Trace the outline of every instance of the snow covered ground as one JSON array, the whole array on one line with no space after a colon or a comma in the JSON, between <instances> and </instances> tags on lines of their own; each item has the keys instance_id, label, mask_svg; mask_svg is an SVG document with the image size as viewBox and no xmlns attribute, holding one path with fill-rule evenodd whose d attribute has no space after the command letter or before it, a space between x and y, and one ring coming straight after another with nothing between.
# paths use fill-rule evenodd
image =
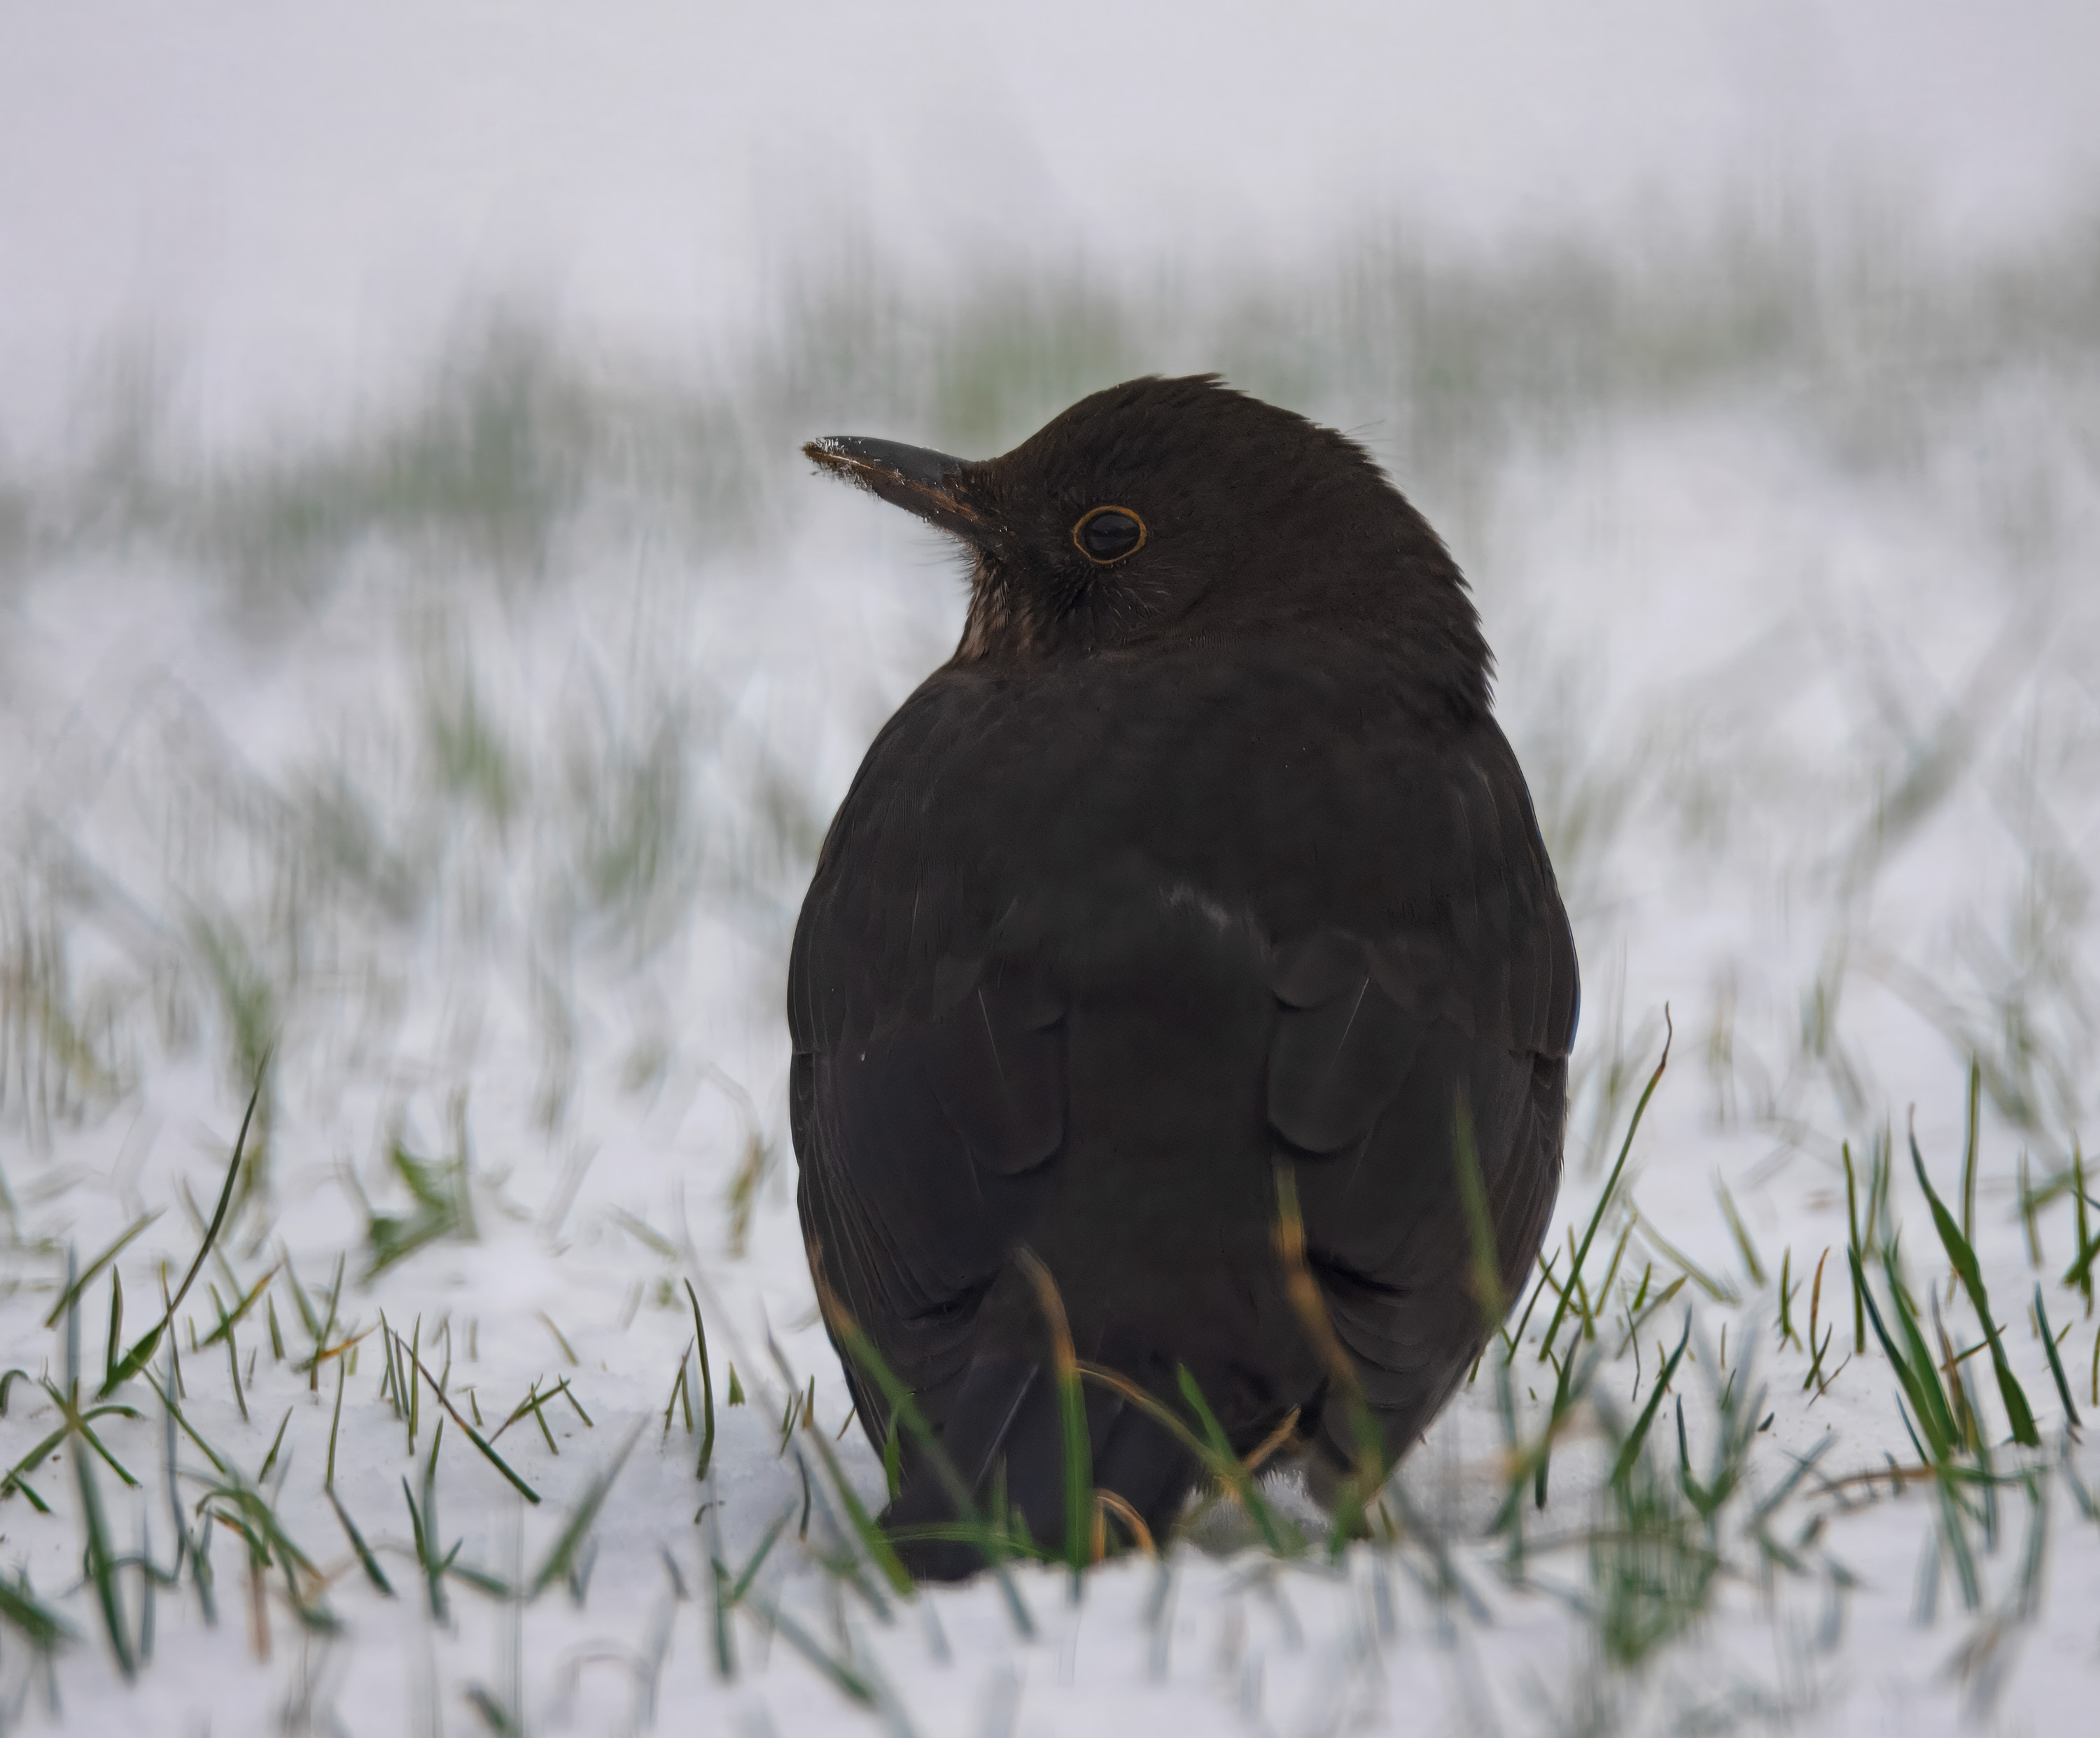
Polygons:
<instances>
[{"instance_id":1,"label":"snow covered ground","mask_svg":"<svg viewBox=\"0 0 2100 1738\"><path fill-rule=\"evenodd\" d=\"M1988 152L1919 148L1946 205L1808 207L1722 196L1760 139L1745 94L1798 35L1642 38L1651 81L1734 94L1695 105L1672 215L1637 220L1617 203L1669 158L1666 116L1616 126L1608 80L1452 192L1423 165L1433 117L1269 140L1300 155L1248 184L1249 232L1236 251L1219 205L1103 258L1083 218L1114 172L1194 187L1180 150L1143 171L1082 157L973 237L909 216L907 99L960 89L1009 35L974 38L933 68L893 42L891 105L867 98L842 23L814 84L884 140L855 221L873 238L842 266L808 236L721 215L735 175L699 156L639 165L578 130L648 60L624 38L592 59L559 24L479 47L470 15L396 84L382 33L320 64L227 11L158 77L136 34L97 60L75 23L1 57L0 137L72 163L80 197L131 189L145 226L135 306L95 264L121 245L68 223L65 176L0 186L0 224L21 261L0 340L27 387L0 426L0 1730L630 1731L2073 1731L2100 1683L2100 1459L2067 1427L2100 1411L2080 1132L2096 1109L2091 870L2100 840L2100 268L2090 228L2042 198L2080 136L2045 76ZM831 807L885 713L947 651L960 586L928 533L803 473L812 434L860 431L990 452L1083 390L1152 368L1222 367L1237 383L1359 432L1445 533L1472 578L1577 928L1586 990L1555 1281L1596 1221L1582 1269L1590 1330L1542 1290L1514 1345L1495 1350L1388 1505L1378 1541L1331 1555L1304 1502L1272 1493L1306 1551L1276 1551L1229 1500L1167 1554L902 1595L857 1558L842 1488L880 1498L815 1312L792 1206L779 1004L796 904ZM473 153L445 130L447 73L521 154L531 108L488 66L561 64L570 180L527 222L492 194L483 256L448 227ZM1397 229L1361 183L1292 228L1294 179L1328 180L1352 148L1409 153L1436 223ZM609 261L687 168L696 231L742 238L714 275ZM259 1073L247 1167L220 1232L151 1361L96 1398L203 1243ZM1564 224L1539 225L1535 167L1571 128L1612 184ZM1970 1233L2009 1373L2005 1385L1914 1174L1907 1130L1953 1221ZM573 240L589 270L531 315L459 311ZM111 132L67 157L62 72L99 67ZM398 308L314 260L439 262ZM1858 47L1772 135L1828 143ZM1933 79L1882 92L1851 122L1895 150ZM168 189L236 188L216 255ZM407 134L448 165L455 203L385 192L413 179ZM1053 146L1053 73L1011 73L1019 112ZM809 163L751 168L752 211L824 179ZM191 156L155 157L156 99L196 119ZM2032 200L1988 236L1964 201L2016 186ZM638 176L598 227L539 222ZM1670 1058L1607 1199L1635 1105L1674 1024ZM325 187L336 217L289 240L300 187ZM715 1438L707 1478L695 1304L706 1323ZM695 137L766 114L741 86ZM1904 1347L1897 1267L1930 1351Z\"/></svg>"}]
</instances>

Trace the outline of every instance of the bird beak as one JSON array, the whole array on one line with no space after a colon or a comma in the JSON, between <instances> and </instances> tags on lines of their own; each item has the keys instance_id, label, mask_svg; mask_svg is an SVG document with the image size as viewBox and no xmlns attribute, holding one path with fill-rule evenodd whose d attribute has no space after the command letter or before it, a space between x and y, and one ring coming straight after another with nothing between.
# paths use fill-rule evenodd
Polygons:
<instances>
[{"instance_id":1,"label":"bird beak","mask_svg":"<svg viewBox=\"0 0 2100 1738\"><path fill-rule=\"evenodd\" d=\"M966 461L934 451L881 439L832 435L812 441L802 450L822 468L969 541L978 541L988 527L982 514L956 496L952 485L969 465Z\"/></svg>"}]
</instances>

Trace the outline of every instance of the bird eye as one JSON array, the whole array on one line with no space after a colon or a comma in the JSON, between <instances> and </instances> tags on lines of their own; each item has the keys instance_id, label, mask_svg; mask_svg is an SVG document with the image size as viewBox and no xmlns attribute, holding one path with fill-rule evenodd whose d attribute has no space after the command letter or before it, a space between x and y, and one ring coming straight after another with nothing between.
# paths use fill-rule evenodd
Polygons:
<instances>
[{"instance_id":1,"label":"bird eye","mask_svg":"<svg viewBox=\"0 0 2100 1738\"><path fill-rule=\"evenodd\" d=\"M1134 553L1146 540L1147 531L1141 519L1130 509L1105 505L1090 510L1074 525L1073 541L1088 558L1099 564L1114 563Z\"/></svg>"}]
</instances>

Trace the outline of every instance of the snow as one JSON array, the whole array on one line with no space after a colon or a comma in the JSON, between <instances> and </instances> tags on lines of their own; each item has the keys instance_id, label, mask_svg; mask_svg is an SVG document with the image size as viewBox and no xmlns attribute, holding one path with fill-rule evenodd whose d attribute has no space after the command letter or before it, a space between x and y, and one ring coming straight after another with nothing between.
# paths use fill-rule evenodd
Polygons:
<instances>
[{"instance_id":1,"label":"snow","mask_svg":"<svg viewBox=\"0 0 2100 1738\"><path fill-rule=\"evenodd\" d=\"M288 1417L267 1484L333 1632L302 1627L279 1568L252 1581L236 1532L197 1525L206 1455L149 1389L123 1388L108 1452L141 1482L94 1462L115 1551L173 1563L178 1528L211 1534L214 1614L188 1573L152 1595L133 1564L117 1571L125 1634L152 1658L121 1674L83 1559L83 1505L69 1447L0 1502L0 1554L76 1639L46 1661L0 1618L0 1731L2038 1731L2076 1720L2100 1675L2100 1468L2064 1410L2027 1313L2039 1281L2076 1399L2096 1356L2068 1194L2047 1202L2031 1258L2019 1190L2058 1179L2093 1108L2095 958L2088 866L2100 841L2092 258L2067 241L2096 135L2076 68L2092 62L2086 12L2036 7L1988 29L1963 10L1621 7L1528 18L1329 8L1288 29L1225 15L373 9L324 20L232 7L0 18L0 1368L7 1465L55 1428L69 1355L91 1392L110 1336L108 1276L83 1294L77 1351L46 1325L69 1260L88 1263L143 1213L161 1214L121 1255L124 1342L196 1251L246 1102L240 1009L276 1032L266 1197L242 1206L183 1308L199 1340L273 1273L225 1346L193 1348L179 1327L182 1417L253 1480ZM1499 708L1533 779L1579 932L1586 990L1567 1180L1553 1239L1586 1223L1662 1040L1670 1064L1631 1149L1630 1264L1691 1283L1616 1357L1621 1331L1600 1319L1601 1392L1625 1419L1696 1299L1691 1357L1676 1385L1694 1468L1712 1451L1716 1387L1766 1384L1751 1490L1831 1442L1772 1528L1802 1571L1765 1570L1728 1509L1711 1603L1642 1668L1616 1666L1586 1608L1613 1448L1587 1409L1555 1451L1529 1577L1487 1530L1504 1488L1494 1356L1408 1466L1405 1544L1281 1564L1215 1522L1163 1568L1016 1573L1030 1634L990 1581L911 1599L853 1591L819 1563L840 1501L814 1445L847 1422L844 1383L814 1312L791 1197L779 1017L786 942L814 840L872 731L959 624L954 566L924 532L805 477L793 443L837 416L985 417L1024 434L1065 366L1011 311L1014 364L985 346L990 410L880 381L999 315L1017 261L1122 309L1175 367L1235 346L1241 281L1304 293L1306 396L1264 390L1361 430L1472 574L1498 657ZM1601 385L1482 384L1479 422L1380 399L1391 377L1324 361L1311 310L1383 258L1363 238L1395 218L1493 292L1490 306L1538 315L1538 236L1572 235L1630 308L1650 289L1647 248L1720 293L1745 198L1781 211L1744 245L1747 273L1798 248L1877 266L1880 291L1785 282L1804 335L1661 387L1668 335L1616 334ZM1975 1242L2040 1449L1998 1447L2009 1426L1985 1358L1963 1365L1997 1465L2035 1472L1999 1489L1976 1610L1934 1553L1930 1484L1820 1483L1915 1461L1888 1360L1869 1345L1825 1389L1777 1341L1779 1267L1855 1354L1842 1141L1862 1175L1877 1131L1893 1131L1893 1208L1915 1290L1975 1337L1909 1173L1905 1130L1957 1207L1972 1053L1984 1089ZM472 1235L462 1225L371 1274L371 1215L409 1213L391 1151L465 1161ZM486 1437L533 1387L567 1379L494 1445L541 1501L528 1505L451 1423L381 1395L382 1312ZM410 1539L435 1452L435 1522L458 1565L528 1585L615 1464L571 1577L527 1603L452 1578L435 1615ZM876 355L781 387L774 347L837 337L809 305L895 297L860 341ZM673 1399L699 1299L717 1429L710 1480ZM337 1338L363 1332L355 1374L311 1352L292 1281L311 1301L344 1263ZM1554 1382L1538 1344L1549 1293L1509 1366L1520 1440L1536 1437ZM714 1632L714 1551L737 1573L788 1516L746 1603ZM104 347L152 337L99 404L81 384ZM539 310L479 350L477 299ZM369 1583L323 1484L377 1551L393 1597ZM883 1479L849 1430L834 1452L871 1502ZM401 453L452 492L402 506ZM1868 219L1893 184L1907 214L1882 250ZM522 343L519 396L474 374ZM1766 1270L1762 1284L1722 1212L1724 1182ZM791 1387L814 1393L814 1428L782 1432Z\"/></svg>"}]
</instances>

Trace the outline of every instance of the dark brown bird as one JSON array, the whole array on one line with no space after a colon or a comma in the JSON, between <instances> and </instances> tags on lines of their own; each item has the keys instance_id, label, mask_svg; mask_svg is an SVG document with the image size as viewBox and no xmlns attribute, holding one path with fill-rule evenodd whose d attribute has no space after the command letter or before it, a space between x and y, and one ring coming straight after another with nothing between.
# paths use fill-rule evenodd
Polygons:
<instances>
[{"instance_id":1,"label":"dark brown bird","mask_svg":"<svg viewBox=\"0 0 2100 1738\"><path fill-rule=\"evenodd\" d=\"M880 731L832 826L801 916L788 979L792 1120L807 1250L865 1429L880 1445L892 1421L882 1386L845 1353L849 1319L909 1389L977 1506L1000 1490L1036 1542L1066 1538L1065 1455L1040 1268L1054 1281L1079 1359L1113 1369L1189 1416L1178 1372L1185 1366L1241 1454L1290 1421L1316 1491L1331 1491L1356 1463L1360 1393L1388 1465L1410 1448L1462 1378L1539 1246L1557 1189L1578 986L1572 935L1522 774L1490 711L1490 655L1460 572L1436 535L1356 443L1206 377L1139 380L1086 397L1006 456L976 463L876 439L825 439L805 449L817 463L952 534L973 562L961 643ZM1176 1438L1106 1384L1086 1385L1092 1480L1161 1535L1200 1471ZM902 1486L884 1520L918 1573L966 1575L983 1559L955 1536L955 1480L907 1433ZM1499 1277L1489 1285L1459 1182L1476 1154ZM1303 1212L1303 1266L1279 1252L1279 1168Z\"/></svg>"}]
</instances>

